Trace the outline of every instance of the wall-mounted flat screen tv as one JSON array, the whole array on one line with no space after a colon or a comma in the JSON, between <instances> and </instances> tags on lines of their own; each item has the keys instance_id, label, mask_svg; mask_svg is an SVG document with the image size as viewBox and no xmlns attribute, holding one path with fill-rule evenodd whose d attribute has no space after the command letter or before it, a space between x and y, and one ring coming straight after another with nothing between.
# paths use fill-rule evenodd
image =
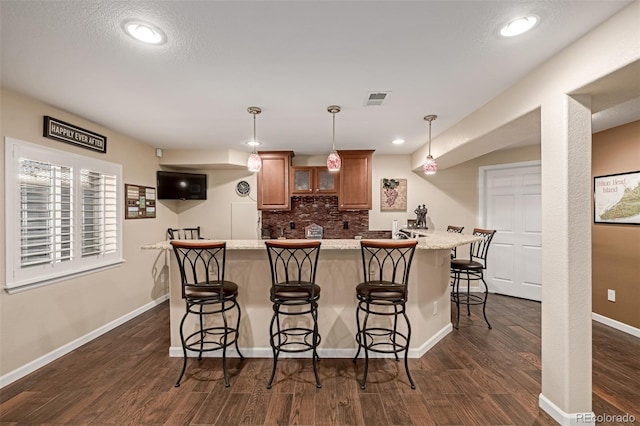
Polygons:
<instances>
[{"instance_id":1,"label":"wall-mounted flat screen tv","mask_svg":"<svg viewBox=\"0 0 640 426\"><path fill-rule=\"evenodd\" d=\"M194 200L207 200L207 175L203 174L185 173L177 172L157 171L157 198L160 200L180 199L185 200L189 199Z\"/></svg>"}]
</instances>

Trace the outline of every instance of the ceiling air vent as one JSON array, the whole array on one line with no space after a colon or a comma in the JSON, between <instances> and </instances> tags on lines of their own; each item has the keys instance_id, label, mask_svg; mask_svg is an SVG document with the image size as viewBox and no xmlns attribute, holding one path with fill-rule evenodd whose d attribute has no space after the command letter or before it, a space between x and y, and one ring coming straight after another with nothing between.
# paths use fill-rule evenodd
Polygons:
<instances>
[{"instance_id":1,"label":"ceiling air vent","mask_svg":"<svg viewBox=\"0 0 640 426\"><path fill-rule=\"evenodd\" d=\"M375 92L369 92L368 97L365 103L365 106L380 106L386 98L387 96L390 92L382 92L379 91Z\"/></svg>"}]
</instances>

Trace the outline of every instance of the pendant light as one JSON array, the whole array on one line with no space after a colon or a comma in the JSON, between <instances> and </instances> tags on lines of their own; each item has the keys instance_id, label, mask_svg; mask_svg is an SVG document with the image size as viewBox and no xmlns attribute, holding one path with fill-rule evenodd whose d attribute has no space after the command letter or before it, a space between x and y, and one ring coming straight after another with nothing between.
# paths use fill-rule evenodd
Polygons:
<instances>
[{"instance_id":1,"label":"pendant light","mask_svg":"<svg viewBox=\"0 0 640 426\"><path fill-rule=\"evenodd\" d=\"M341 111L341 107L336 105L332 105L327 107L327 111L332 114L333 118L333 135L332 150L327 158L327 167L330 172L336 172L340 170L341 166L341 159L335 148L335 114Z\"/></svg>"},{"instance_id":2,"label":"pendant light","mask_svg":"<svg viewBox=\"0 0 640 426\"><path fill-rule=\"evenodd\" d=\"M261 113L261 108L257 107L250 107L246 110L253 115L253 140L251 143L253 146L253 151L248 159L248 170L251 172L256 172L260 171L261 167L261 159L259 155L256 151L256 146L259 144L256 138L256 115Z\"/></svg>"},{"instance_id":3,"label":"pendant light","mask_svg":"<svg viewBox=\"0 0 640 426\"><path fill-rule=\"evenodd\" d=\"M428 151L428 155L425 162L423 166L423 172L427 175L434 175L437 171L437 165L435 160L431 154L431 126L432 122L437 118L437 115L428 115L424 117L424 120L429 122L429 134Z\"/></svg>"}]
</instances>

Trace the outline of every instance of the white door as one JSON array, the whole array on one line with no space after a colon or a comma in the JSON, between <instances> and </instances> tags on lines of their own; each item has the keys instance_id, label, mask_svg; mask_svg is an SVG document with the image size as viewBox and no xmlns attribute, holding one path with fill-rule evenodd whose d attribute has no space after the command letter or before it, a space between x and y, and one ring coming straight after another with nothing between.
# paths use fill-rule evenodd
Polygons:
<instances>
[{"instance_id":1,"label":"white door","mask_svg":"<svg viewBox=\"0 0 640 426\"><path fill-rule=\"evenodd\" d=\"M485 276L490 292L540 301L541 297L541 167L539 162L526 162L480 168L480 194L481 222L485 228L497 230L490 246L488 257L488 264Z\"/></svg>"}]
</instances>

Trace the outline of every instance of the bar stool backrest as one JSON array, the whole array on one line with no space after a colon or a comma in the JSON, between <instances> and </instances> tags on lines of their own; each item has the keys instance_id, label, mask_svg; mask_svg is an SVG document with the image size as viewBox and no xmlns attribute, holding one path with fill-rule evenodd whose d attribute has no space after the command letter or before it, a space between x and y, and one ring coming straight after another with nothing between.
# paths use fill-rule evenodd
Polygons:
<instances>
[{"instance_id":1,"label":"bar stool backrest","mask_svg":"<svg viewBox=\"0 0 640 426\"><path fill-rule=\"evenodd\" d=\"M493 237L496 231L486 229L474 228L473 235L482 237L482 240L474 242L470 244L470 260L479 262L483 265L483 269L486 269L487 265L487 260L488 250Z\"/></svg>"},{"instance_id":2,"label":"bar stool backrest","mask_svg":"<svg viewBox=\"0 0 640 426\"><path fill-rule=\"evenodd\" d=\"M177 241L173 240L171 244L175 253L180 272L182 288L182 297L185 299L186 289L195 290L201 289L215 291L219 289L219 295L222 300L223 294L222 288L224 282L226 254L226 242L216 242L192 240L193 241Z\"/></svg>"},{"instance_id":3,"label":"bar stool backrest","mask_svg":"<svg viewBox=\"0 0 640 426\"><path fill-rule=\"evenodd\" d=\"M265 241L271 269L272 284L280 286L300 286L304 285L315 284L316 276L316 272L321 241L298 241L276 240Z\"/></svg>"},{"instance_id":4,"label":"bar stool backrest","mask_svg":"<svg viewBox=\"0 0 640 426\"><path fill-rule=\"evenodd\" d=\"M200 230L200 226L193 228L179 228L181 229L173 228L167 228L167 234L170 240L178 239L181 240L194 240L201 239Z\"/></svg>"},{"instance_id":5,"label":"bar stool backrest","mask_svg":"<svg viewBox=\"0 0 640 426\"><path fill-rule=\"evenodd\" d=\"M406 289L411 265L417 243L417 240L412 239L410 240L361 240L361 247L364 278L364 282L367 287L372 288L383 286L388 287L398 286Z\"/></svg>"},{"instance_id":6,"label":"bar stool backrest","mask_svg":"<svg viewBox=\"0 0 640 426\"><path fill-rule=\"evenodd\" d=\"M461 234L464 228L464 226L460 226L448 225L447 230L447 232L455 233L459 233ZM457 256L457 247L453 247L451 254L451 258L456 258Z\"/></svg>"}]
</instances>

